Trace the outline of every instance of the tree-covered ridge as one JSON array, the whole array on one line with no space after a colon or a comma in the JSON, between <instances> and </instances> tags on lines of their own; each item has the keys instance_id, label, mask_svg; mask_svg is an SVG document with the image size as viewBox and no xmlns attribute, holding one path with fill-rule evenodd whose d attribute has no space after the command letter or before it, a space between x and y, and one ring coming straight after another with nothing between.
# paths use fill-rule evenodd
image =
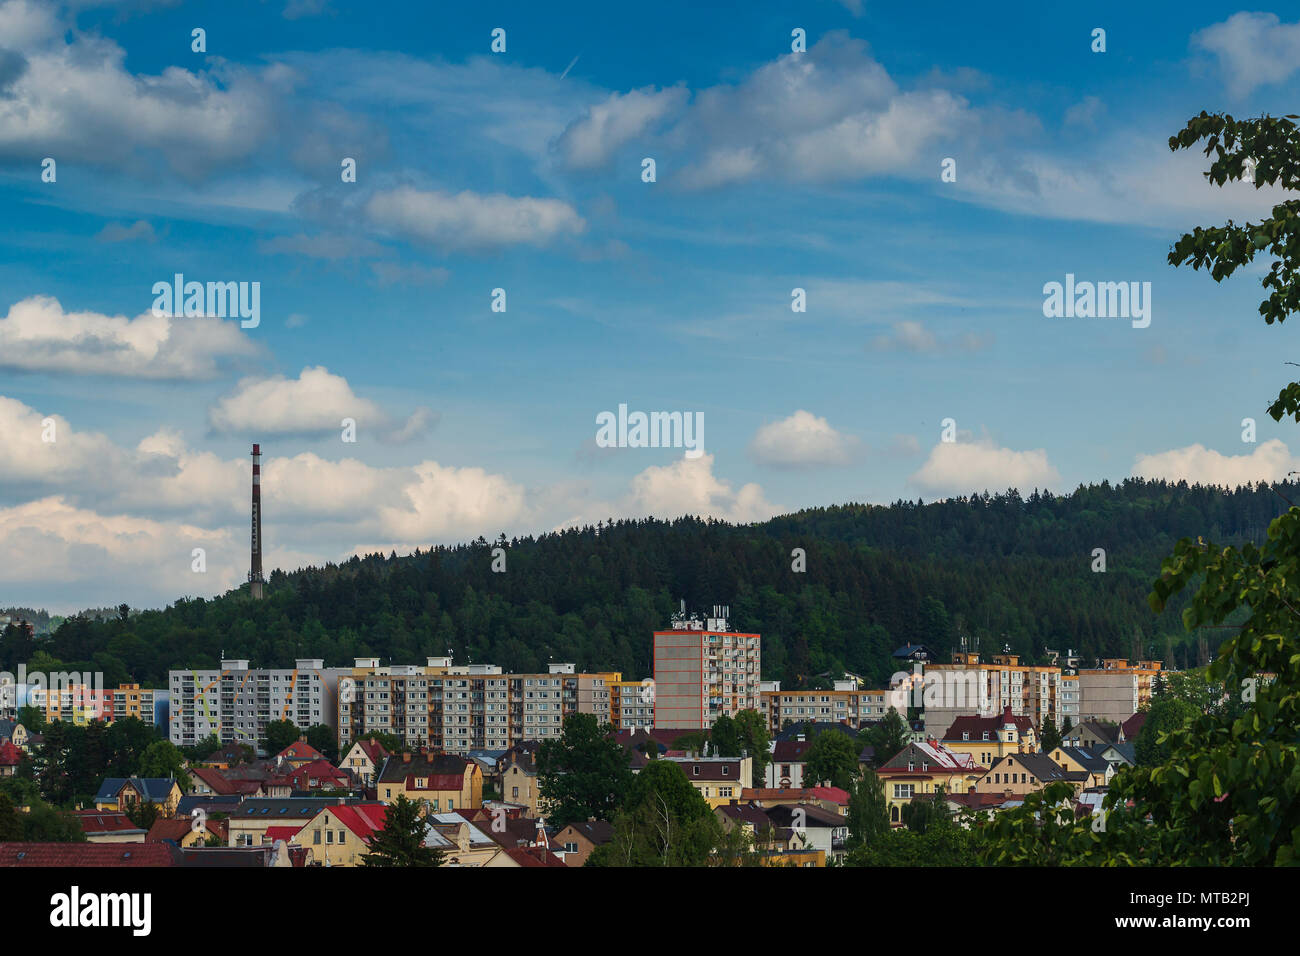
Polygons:
<instances>
[{"instance_id":1,"label":"tree-covered ridge","mask_svg":"<svg viewBox=\"0 0 1300 956\"><path fill-rule=\"evenodd\" d=\"M889 654L900 644L919 641L944 654L961 634L979 638L986 654L1006 644L1030 661L1042 660L1044 649L1074 649L1087 661L1099 656L1173 655L1178 665L1197 664L1195 642L1180 627L1181 600L1153 618L1146 599L1161 562L1181 536L1206 534L1223 543L1255 541L1297 495L1295 484L1226 490L1132 479L1081 488L1069 495L984 494L929 504L847 505L808 510L743 527L698 518L626 520L532 537L440 547L402 557L377 555L270 576L265 600L254 604L243 589L212 600L183 599L168 608L103 622L71 617L51 636L26 646L15 628L0 636L0 669L14 671L18 664L104 671L107 683L130 679L161 686L169 668L214 666L222 655L251 659L256 666L291 666L296 657L323 657L328 666L347 665L357 655L410 663L451 651L458 661L491 662L513 671L543 670L548 661L572 661L584 669L619 670L632 679L650 673L651 631L666 627L681 598L694 610L729 603L732 627L763 634L763 677L788 682L846 668L882 685L895 668ZM507 572L492 572L492 546L507 547ZM806 573L791 571L793 548L806 549ZM1106 573L1092 572L1094 548L1106 549Z\"/></svg>"}]
</instances>

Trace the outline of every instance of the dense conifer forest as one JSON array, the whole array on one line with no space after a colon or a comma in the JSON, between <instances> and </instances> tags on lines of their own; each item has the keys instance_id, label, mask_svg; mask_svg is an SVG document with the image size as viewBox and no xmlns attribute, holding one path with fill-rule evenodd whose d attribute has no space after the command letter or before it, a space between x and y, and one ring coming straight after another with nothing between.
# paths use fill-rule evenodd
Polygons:
<instances>
[{"instance_id":1,"label":"dense conifer forest","mask_svg":"<svg viewBox=\"0 0 1300 956\"><path fill-rule=\"evenodd\" d=\"M682 598L693 611L729 604L732 628L762 633L763 676L805 686L847 669L881 686L895 669L890 653L905 642L922 643L942 655L966 635L987 655L1006 646L1031 662L1043 662L1046 649L1073 649L1083 657L1150 655L1191 667L1200 662L1199 635L1212 653L1224 634L1188 635L1181 626L1181 599L1156 616L1146 601L1162 561L1180 537L1202 537L1219 545L1262 539L1269 522L1299 497L1294 484L1222 490L1132 479L1080 488L1069 495L979 495L934 503L818 507L750 526L696 519L620 521L534 537L441 547L401 557L377 555L270 576L265 600L254 604L244 588L211 600L182 598L164 610L124 613L111 620L69 617L53 635L28 642L11 626L0 637L0 668L99 670L110 685L129 679L164 687L168 668L213 666L221 655L250 659L255 666L291 666L295 657L324 657L327 666L348 666L357 655L408 664L451 652L458 662L495 663L510 671L544 670L548 661L572 661L585 670L621 670L628 679L649 674L652 630L665 628ZM506 547L506 572L492 572L492 547ZM792 571L792 550L806 551L806 571ZM1093 571L1096 548L1105 549L1106 572Z\"/></svg>"}]
</instances>

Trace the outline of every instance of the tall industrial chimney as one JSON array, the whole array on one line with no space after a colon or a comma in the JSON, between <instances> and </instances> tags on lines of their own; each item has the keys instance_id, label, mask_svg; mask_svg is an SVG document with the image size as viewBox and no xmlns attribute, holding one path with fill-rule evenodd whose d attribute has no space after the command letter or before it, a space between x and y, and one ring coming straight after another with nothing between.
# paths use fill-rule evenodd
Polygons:
<instances>
[{"instance_id":1,"label":"tall industrial chimney","mask_svg":"<svg viewBox=\"0 0 1300 956\"><path fill-rule=\"evenodd\" d=\"M253 444L252 449L251 536L251 565L248 577L250 584L250 594L253 599L262 599L264 583L262 567L262 548L260 490L260 444Z\"/></svg>"}]
</instances>

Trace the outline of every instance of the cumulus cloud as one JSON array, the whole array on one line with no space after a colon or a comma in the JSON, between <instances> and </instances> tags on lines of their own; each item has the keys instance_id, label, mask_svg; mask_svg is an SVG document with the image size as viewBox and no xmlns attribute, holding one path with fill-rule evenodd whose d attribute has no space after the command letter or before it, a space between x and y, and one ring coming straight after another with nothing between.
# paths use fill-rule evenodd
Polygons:
<instances>
[{"instance_id":1,"label":"cumulus cloud","mask_svg":"<svg viewBox=\"0 0 1300 956\"><path fill-rule=\"evenodd\" d=\"M990 440L974 442L941 442L934 446L920 469L909 478L909 483L931 494L942 496L956 496L986 491L995 492L1014 487L1024 492L1058 486L1061 480L1056 468L1049 463L1045 449L1018 451L997 446Z\"/></svg>"},{"instance_id":2,"label":"cumulus cloud","mask_svg":"<svg viewBox=\"0 0 1300 956\"><path fill-rule=\"evenodd\" d=\"M804 410L798 410L787 418L761 426L751 441L748 452L758 462L778 467L793 468L845 465L854 460L862 450L861 439L838 432L826 420Z\"/></svg>"},{"instance_id":3,"label":"cumulus cloud","mask_svg":"<svg viewBox=\"0 0 1300 956\"><path fill-rule=\"evenodd\" d=\"M706 454L694 459L683 458L664 466L651 466L634 477L631 484L631 492L625 504L624 512L666 518L688 515L708 516L734 522L745 523L765 520L780 512L779 508L766 500L760 485L750 482L735 491L729 483L713 475L714 455Z\"/></svg>"},{"instance_id":4,"label":"cumulus cloud","mask_svg":"<svg viewBox=\"0 0 1300 956\"><path fill-rule=\"evenodd\" d=\"M671 114L681 109L689 97L688 91L681 87L657 90L651 86L621 94L616 92L603 101L592 106L584 116L571 123L557 141L556 147L566 165L573 169L590 169L605 165L616 150Z\"/></svg>"},{"instance_id":5,"label":"cumulus cloud","mask_svg":"<svg viewBox=\"0 0 1300 956\"><path fill-rule=\"evenodd\" d=\"M1300 68L1300 22L1284 24L1275 13L1243 12L1234 14L1225 21L1201 30L1192 36L1192 46L1216 55L1231 96L1243 97L1259 86L1283 82Z\"/></svg>"},{"instance_id":6,"label":"cumulus cloud","mask_svg":"<svg viewBox=\"0 0 1300 956\"><path fill-rule=\"evenodd\" d=\"M686 185L701 188L765 177L802 181L829 181L885 174L913 174L918 160L934 143L953 136L973 115L965 98L939 88L902 91L862 42L833 31L803 54L787 54L758 68L737 85L720 85L699 91L681 121L668 133L667 143L682 146L703 144L702 154L687 164L680 177Z\"/></svg>"},{"instance_id":7,"label":"cumulus cloud","mask_svg":"<svg viewBox=\"0 0 1300 956\"><path fill-rule=\"evenodd\" d=\"M134 75L125 69L125 51L103 36L80 33L60 21L55 4L39 4L26 0L8 0L0 5L0 34L7 48L21 50L26 66L16 75L10 75L0 105L0 156L28 159L50 156L97 164L125 166L140 152L161 153L175 170L191 175L252 154L271 127L271 105L266 87L254 74L224 65L218 73L170 67L155 75Z\"/></svg>"},{"instance_id":8,"label":"cumulus cloud","mask_svg":"<svg viewBox=\"0 0 1300 956\"><path fill-rule=\"evenodd\" d=\"M0 430L9 444L0 461L0 553L24 554L24 561L0 565L0 585L20 586L33 601L65 610L68 604L163 603L183 594L213 594L240 583L247 568L246 529L251 463L246 455L230 458L189 448L180 432L161 428L131 448L0 395ZM597 500L581 481L531 488L489 469L431 461L383 467L351 458L330 460L309 452L280 456L264 444L262 496L268 567L291 568L345 558L356 550L409 550L506 532L532 532L563 524L586 524L612 515L673 517L690 513L741 522L763 520L778 512L755 483L736 488L714 474L712 455L647 468L630 480L625 494L613 501ZM207 548L209 574L189 576L191 547ZM426 427L433 416L418 409L403 431ZM41 441L47 418L56 426L56 441ZM45 580L59 583L42 591Z\"/></svg>"},{"instance_id":9,"label":"cumulus cloud","mask_svg":"<svg viewBox=\"0 0 1300 956\"><path fill-rule=\"evenodd\" d=\"M1229 488L1261 482L1269 483L1286 481L1290 472L1300 469L1300 460L1291 455L1286 444L1274 439L1259 444L1248 453L1237 455L1226 455L1198 444L1163 452L1138 456L1131 473L1136 477L1219 486Z\"/></svg>"},{"instance_id":10,"label":"cumulus cloud","mask_svg":"<svg viewBox=\"0 0 1300 956\"><path fill-rule=\"evenodd\" d=\"M233 392L219 399L209 412L209 423L215 432L234 434L283 435L317 435L339 431L345 418L355 419L359 428L386 423L388 418L378 405L355 394L345 378L330 372L323 366L303 368L297 379L276 376L265 378L247 378L238 383Z\"/></svg>"},{"instance_id":11,"label":"cumulus cloud","mask_svg":"<svg viewBox=\"0 0 1300 956\"><path fill-rule=\"evenodd\" d=\"M186 318L145 314L133 319L90 312L65 312L58 300L47 296L33 296L12 305L0 324L0 367L35 372L54 372L151 379L212 379L230 368L260 354L260 350L241 331L237 322L210 318Z\"/></svg>"},{"instance_id":12,"label":"cumulus cloud","mask_svg":"<svg viewBox=\"0 0 1300 956\"><path fill-rule=\"evenodd\" d=\"M586 223L569 204L559 200L508 196L500 194L485 195L467 191L454 194L405 186L375 193L366 204L365 213L369 221L379 228L407 238L449 248L491 247L518 244L542 245L562 235L582 233Z\"/></svg>"}]
</instances>

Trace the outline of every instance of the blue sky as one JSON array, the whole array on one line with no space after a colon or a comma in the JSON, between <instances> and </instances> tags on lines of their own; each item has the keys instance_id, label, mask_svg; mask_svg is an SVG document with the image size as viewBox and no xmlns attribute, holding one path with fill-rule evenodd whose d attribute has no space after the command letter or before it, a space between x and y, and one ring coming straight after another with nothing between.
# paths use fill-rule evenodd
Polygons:
<instances>
[{"instance_id":1,"label":"blue sky","mask_svg":"<svg viewBox=\"0 0 1300 956\"><path fill-rule=\"evenodd\" d=\"M1281 477L1298 465L1263 407L1286 379L1284 328L1266 328L1256 313L1261 269L1223 285L1164 261L1172 240L1191 227L1260 216L1277 193L1205 185L1200 153L1171 155L1166 139L1202 108L1248 115L1294 111L1300 66L1300 26L1293 14L1198 4L1092 4L1086 11L1017 3L993 14L864 3L753 4L723 12L670 3L614 13L605 4L493 5L466 11L309 0L203 3L0 0L0 438L0 604L157 606L181 594L218 594L247 572L248 444L264 445L267 566L297 567L368 551L542 531L611 517L699 513L748 522L802 507L1033 487L1057 489L1137 474L1227 483ZM1120 319L1043 317L1043 286L1072 274L1082 281L1151 283L1151 326ZM154 284L181 272L190 280L260 283L260 323L151 314ZM597 447L596 415L618 409L702 413L705 450ZM1242 442L1242 418L1257 419L1256 442ZM806 290L807 311L791 311L792 289ZM357 160L356 182L340 178L344 157ZM506 30L506 52L490 51L494 28ZM342 440L342 418L358 422L355 443ZM956 442L939 440L945 418L956 421ZM192 29L206 30L206 51L191 50ZM56 181L41 181L44 158L56 160ZM792 52L793 29L806 31L806 52ZM1094 28L1105 29L1106 52L1092 52ZM644 158L655 159L656 182L642 181ZM943 160L956 160L956 181L941 180ZM506 290L506 312L490 309L496 288Z\"/></svg>"}]
</instances>

